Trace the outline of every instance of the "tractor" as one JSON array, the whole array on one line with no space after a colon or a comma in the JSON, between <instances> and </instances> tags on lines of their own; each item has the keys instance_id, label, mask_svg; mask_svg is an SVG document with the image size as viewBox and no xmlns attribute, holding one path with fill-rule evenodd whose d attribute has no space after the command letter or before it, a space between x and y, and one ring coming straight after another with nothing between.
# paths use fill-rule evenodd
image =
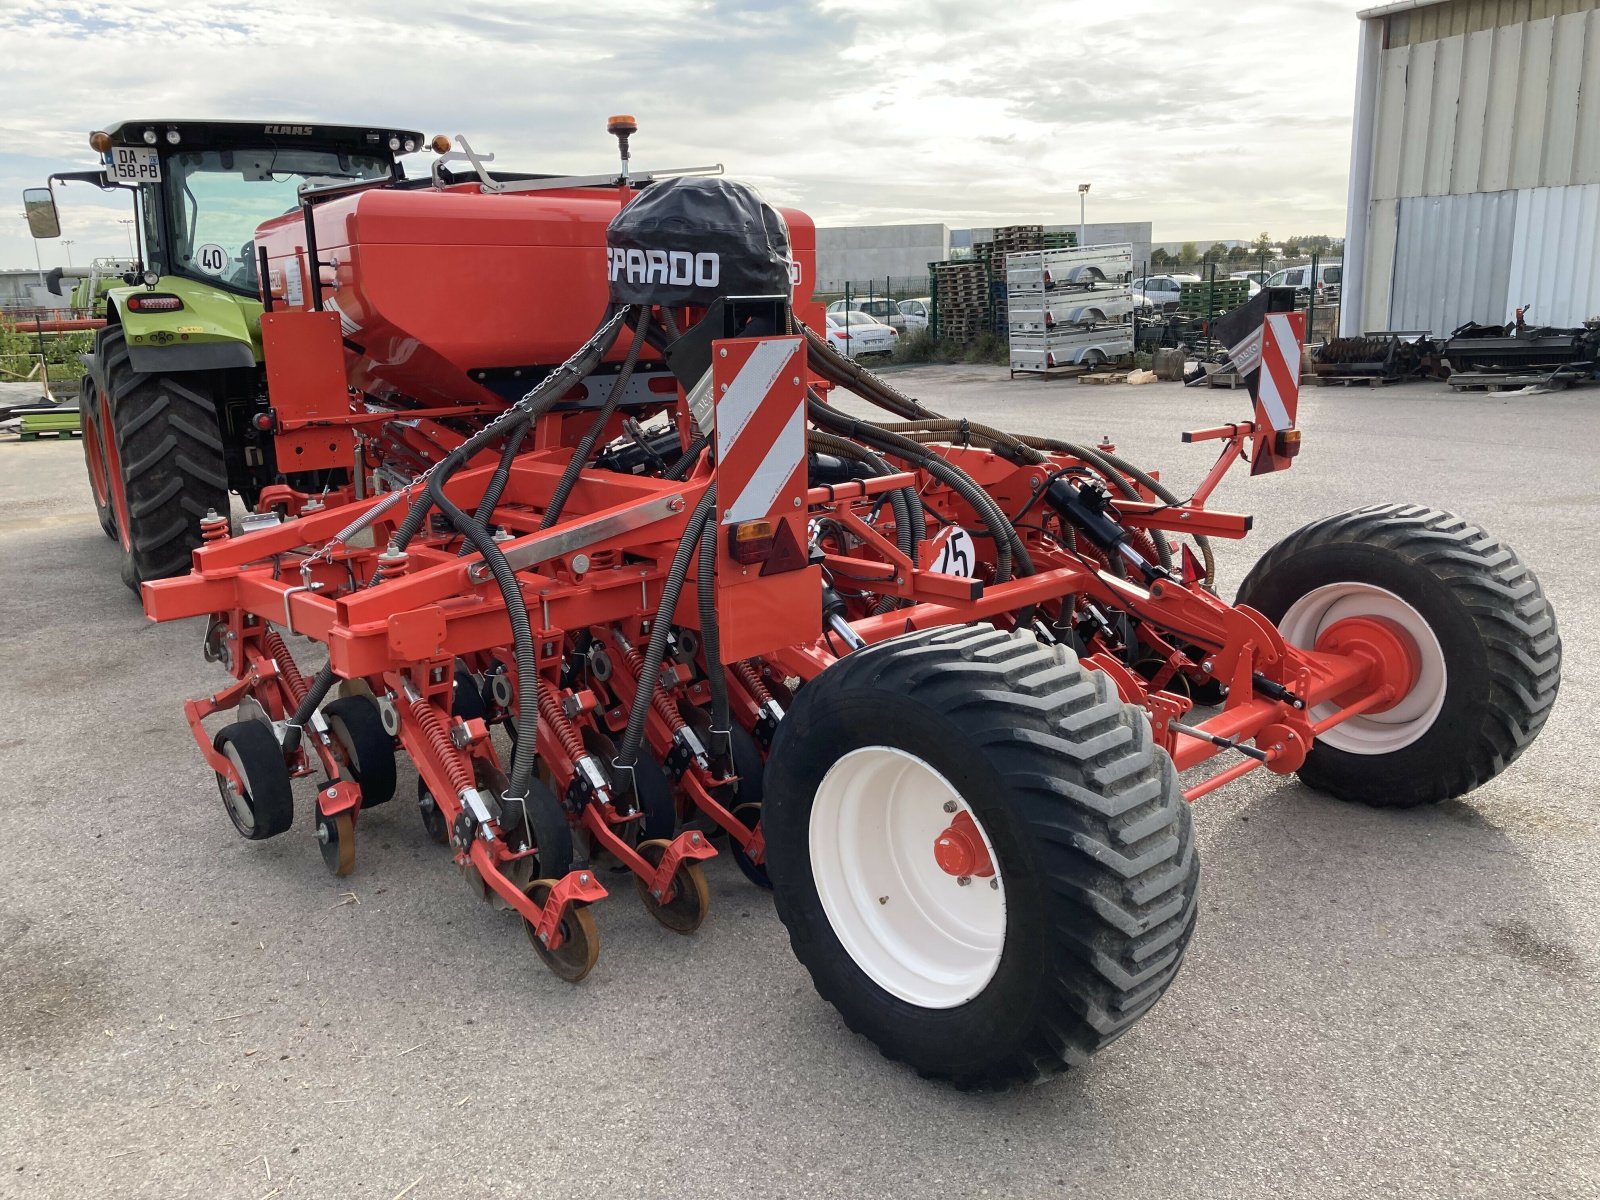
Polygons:
<instances>
[{"instance_id":1,"label":"tractor","mask_svg":"<svg viewBox=\"0 0 1600 1200\"><path fill-rule=\"evenodd\" d=\"M1200 868L1190 803L1254 771L1291 776L1346 802L1410 808L1462 795L1506 769L1539 733L1558 695L1562 641L1538 580L1513 550L1468 520L1426 506L1379 503L1309 524L1267 553L1225 602L1209 541L1247 536L1251 518L1207 507L1212 490L1236 463L1259 475L1290 469L1303 447L1296 412L1303 320L1290 289L1269 289L1218 324L1248 384L1251 411L1183 439L1218 452L1192 490L1125 460L1110 445L1063 442L939 413L836 352L821 330L812 221L706 169L634 174L627 154L633 119L613 117L622 169L577 179L497 174L472 157L473 177L413 189L382 180L308 189L299 209L256 230L275 459L330 483L263 487L255 527L236 535L221 509L203 515L191 574L142 585L152 620L204 619L203 651L231 680L184 711L230 823L251 842L303 829L335 876L356 870L358 830L401 790L477 896L514 915L538 958L561 980L582 981L598 962L597 906L622 879L666 931L691 934L709 915L703 862L725 851L754 885L771 889L794 952L851 1028L924 1075L974 1089L1030 1082L1087 1061L1152 1011L1177 977L1198 918ZM294 780L316 778L314 801L296 803ZM309 639L316 662L297 662L293 637Z\"/></svg>"},{"instance_id":2,"label":"tractor","mask_svg":"<svg viewBox=\"0 0 1600 1200\"><path fill-rule=\"evenodd\" d=\"M25 207L34 237L59 236L54 184L79 183L131 193L138 249L119 281L83 294L107 324L96 333L79 393L86 467L100 527L122 547L121 577L129 587L188 571L192 550L200 544L199 518L210 509L228 511L230 491L252 507L262 488L283 478L316 489L330 480L277 463L272 439L256 422L269 405L259 329L260 305L253 233L262 221L297 207L301 184L404 179L398 158L421 147L420 132L373 127L221 121L123 121L91 134L88 144L103 162L97 169L54 174L47 187L25 192Z\"/></svg>"}]
</instances>

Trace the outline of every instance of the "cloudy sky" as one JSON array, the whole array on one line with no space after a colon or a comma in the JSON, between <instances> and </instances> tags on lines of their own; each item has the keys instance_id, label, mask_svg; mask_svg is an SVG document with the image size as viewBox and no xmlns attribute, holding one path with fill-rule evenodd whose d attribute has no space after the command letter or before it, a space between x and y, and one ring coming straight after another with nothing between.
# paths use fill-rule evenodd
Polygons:
<instances>
[{"instance_id":1,"label":"cloudy sky","mask_svg":"<svg viewBox=\"0 0 1600 1200\"><path fill-rule=\"evenodd\" d=\"M0 190L15 199L0 220L0 266L32 266L34 249L21 216L20 191L54 171L94 165L85 135L120 118L207 117L387 124L467 136L508 167L593 174L615 161L604 117L623 110L639 117L634 164L667 167L723 162L729 172L828 225L942 221L953 227L1077 221L1076 184L1091 181L1090 220L1154 220L1157 240L1342 232L1358 11L1375 0L724 0L231 0L0 0ZM123 207L81 187L70 188L62 217L73 260L126 251ZM66 261L66 248L45 242L45 266Z\"/></svg>"}]
</instances>

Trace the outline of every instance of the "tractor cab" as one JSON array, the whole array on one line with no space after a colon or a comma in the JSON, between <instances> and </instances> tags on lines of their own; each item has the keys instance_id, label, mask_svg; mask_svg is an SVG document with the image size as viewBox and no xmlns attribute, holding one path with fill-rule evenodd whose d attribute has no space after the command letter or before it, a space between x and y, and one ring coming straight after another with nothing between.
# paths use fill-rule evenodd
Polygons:
<instances>
[{"instance_id":1,"label":"tractor cab","mask_svg":"<svg viewBox=\"0 0 1600 1200\"><path fill-rule=\"evenodd\" d=\"M300 187L404 176L398 158L423 146L419 132L355 126L194 121L125 121L90 135L90 145L101 157L101 170L53 174L49 189L30 189L24 200L35 237L59 236L53 184L86 181L104 189L125 188L134 193L142 273L179 277L242 296L255 297L259 289L252 237L258 224L298 207Z\"/></svg>"}]
</instances>

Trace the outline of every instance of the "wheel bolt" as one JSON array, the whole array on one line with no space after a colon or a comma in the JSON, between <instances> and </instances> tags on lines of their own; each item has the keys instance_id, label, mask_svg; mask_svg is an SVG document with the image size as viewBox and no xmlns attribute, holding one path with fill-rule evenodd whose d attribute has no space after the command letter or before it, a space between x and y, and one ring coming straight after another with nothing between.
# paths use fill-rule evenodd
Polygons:
<instances>
[{"instance_id":1,"label":"wheel bolt","mask_svg":"<svg viewBox=\"0 0 1600 1200\"><path fill-rule=\"evenodd\" d=\"M1000 885L997 877L990 880L990 884L991 890L998 890Z\"/></svg>"},{"instance_id":2,"label":"wheel bolt","mask_svg":"<svg viewBox=\"0 0 1600 1200\"><path fill-rule=\"evenodd\" d=\"M960 876L957 880L958 886L965 887L970 885L972 881L970 876Z\"/></svg>"},{"instance_id":3,"label":"wheel bolt","mask_svg":"<svg viewBox=\"0 0 1600 1200\"><path fill-rule=\"evenodd\" d=\"M948 814L952 814L956 812L958 807L957 803L953 800L947 800L943 806L943 811Z\"/></svg>"}]
</instances>

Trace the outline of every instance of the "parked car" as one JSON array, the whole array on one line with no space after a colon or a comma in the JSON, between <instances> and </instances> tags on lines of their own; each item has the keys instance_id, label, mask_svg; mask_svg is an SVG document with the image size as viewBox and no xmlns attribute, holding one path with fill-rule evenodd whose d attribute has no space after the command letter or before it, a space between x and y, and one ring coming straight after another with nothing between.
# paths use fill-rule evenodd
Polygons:
<instances>
[{"instance_id":1,"label":"parked car","mask_svg":"<svg viewBox=\"0 0 1600 1200\"><path fill-rule=\"evenodd\" d=\"M899 302L898 308L904 320L903 331L910 331L927 328L931 322L932 306L931 296L904 300Z\"/></svg>"},{"instance_id":2,"label":"parked car","mask_svg":"<svg viewBox=\"0 0 1600 1200\"><path fill-rule=\"evenodd\" d=\"M1228 278L1235 279L1247 279L1257 285L1257 290L1266 283L1271 274L1264 271L1233 272ZM1256 293L1252 291L1252 296Z\"/></svg>"},{"instance_id":3,"label":"parked car","mask_svg":"<svg viewBox=\"0 0 1600 1200\"><path fill-rule=\"evenodd\" d=\"M905 318L896 301L884 298L865 299L837 300L829 304L826 311L831 314L849 311L865 313L881 323L897 329L906 328Z\"/></svg>"},{"instance_id":4,"label":"parked car","mask_svg":"<svg viewBox=\"0 0 1600 1200\"><path fill-rule=\"evenodd\" d=\"M898 331L867 313L853 310L827 312L827 336L834 347L847 357L854 359L872 355L892 355L898 344Z\"/></svg>"},{"instance_id":5,"label":"parked car","mask_svg":"<svg viewBox=\"0 0 1600 1200\"><path fill-rule=\"evenodd\" d=\"M1169 274L1134 279L1131 288L1135 305L1155 311L1175 311L1180 297L1181 284L1185 282L1199 282L1201 277L1191 274Z\"/></svg>"},{"instance_id":6,"label":"parked car","mask_svg":"<svg viewBox=\"0 0 1600 1200\"><path fill-rule=\"evenodd\" d=\"M1286 268L1275 273L1265 282L1267 287L1290 286L1297 288L1297 294L1303 299L1309 296L1314 283L1319 302L1333 302L1338 300L1342 278L1342 262L1326 262L1318 264L1317 279L1313 282L1312 269L1309 265Z\"/></svg>"}]
</instances>

